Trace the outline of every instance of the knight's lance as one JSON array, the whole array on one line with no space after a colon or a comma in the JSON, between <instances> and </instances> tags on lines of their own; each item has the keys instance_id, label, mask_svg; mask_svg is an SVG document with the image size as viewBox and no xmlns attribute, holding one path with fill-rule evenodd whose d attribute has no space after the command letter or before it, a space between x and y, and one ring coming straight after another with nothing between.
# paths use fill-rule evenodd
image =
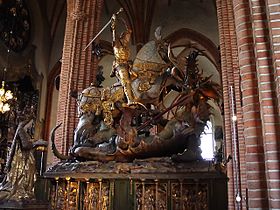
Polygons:
<instances>
[{"instance_id":1,"label":"knight's lance","mask_svg":"<svg viewBox=\"0 0 280 210\"><path fill-rule=\"evenodd\" d=\"M103 27L95 36L88 44L84 49L83 51L85 51L92 43L102 32L106 29L111 22L112 21L112 17ZM116 15L120 14L123 10L123 8L120 8L118 12L117 11Z\"/></svg>"}]
</instances>

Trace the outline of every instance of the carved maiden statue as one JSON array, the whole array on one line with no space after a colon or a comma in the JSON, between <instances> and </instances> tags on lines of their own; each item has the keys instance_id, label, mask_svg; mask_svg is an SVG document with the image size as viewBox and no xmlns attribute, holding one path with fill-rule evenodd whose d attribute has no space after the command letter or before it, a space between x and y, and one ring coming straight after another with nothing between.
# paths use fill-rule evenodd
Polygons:
<instances>
[{"instance_id":1,"label":"carved maiden statue","mask_svg":"<svg viewBox=\"0 0 280 210\"><path fill-rule=\"evenodd\" d=\"M42 140L34 141L34 139L32 138L34 130L34 116L32 110L29 110L24 113L24 120L20 122L15 133L14 139L13 139L10 151L5 170L6 171L6 175L4 179L0 185L0 202L5 201L16 201L16 202L25 200L29 202L33 199L35 199L34 192L34 185L36 178L36 172L35 159L33 153L34 149L40 146L46 146L47 142Z\"/></svg>"}]
</instances>

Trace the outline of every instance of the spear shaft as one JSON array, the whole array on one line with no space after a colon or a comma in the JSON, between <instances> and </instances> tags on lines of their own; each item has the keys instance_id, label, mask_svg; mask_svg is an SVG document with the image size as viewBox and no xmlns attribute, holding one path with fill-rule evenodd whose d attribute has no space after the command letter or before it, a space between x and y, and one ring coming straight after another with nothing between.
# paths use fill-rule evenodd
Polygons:
<instances>
[{"instance_id":1,"label":"spear shaft","mask_svg":"<svg viewBox=\"0 0 280 210\"><path fill-rule=\"evenodd\" d=\"M92 43L101 33L105 30L112 21L112 18L110 18L110 19L103 27L94 37L88 44L84 49L83 51L85 51ZM120 8L118 12L115 14L117 15L123 11L123 8Z\"/></svg>"},{"instance_id":2,"label":"spear shaft","mask_svg":"<svg viewBox=\"0 0 280 210\"><path fill-rule=\"evenodd\" d=\"M95 36L88 44L84 49L83 51L85 51L92 43L103 31L107 28L110 23L111 23L112 19L110 19L104 26Z\"/></svg>"}]
</instances>

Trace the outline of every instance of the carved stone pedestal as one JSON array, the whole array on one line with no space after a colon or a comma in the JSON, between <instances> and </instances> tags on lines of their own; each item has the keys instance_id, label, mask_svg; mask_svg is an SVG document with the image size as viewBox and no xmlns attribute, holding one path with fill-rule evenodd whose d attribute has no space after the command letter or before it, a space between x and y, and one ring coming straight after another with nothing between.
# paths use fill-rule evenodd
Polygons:
<instances>
[{"instance_id":1,"label":"carved stone pedestal","mask_svg":"<svg viewBox=\"0 0 280 210\"><path fill-rule=\"evenodd\" d=\"M16 201L2 201L0 204L0 210L16 210L20 209L29 210L47 210L49 209L49 205L46 203L39 203L35 201L22 201L20 202Z\"/></svg>"}]
</instances>

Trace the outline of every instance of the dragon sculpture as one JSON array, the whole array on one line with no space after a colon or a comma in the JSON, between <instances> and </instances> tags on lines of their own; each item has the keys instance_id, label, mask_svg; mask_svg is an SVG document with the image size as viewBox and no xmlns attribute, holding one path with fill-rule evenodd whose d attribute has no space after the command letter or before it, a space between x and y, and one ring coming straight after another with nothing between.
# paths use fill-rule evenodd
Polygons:
<instances>
[{"instance_id":1,"label":"dragon sculpture","mask_svg":"<svg viewBox=\"0 0 280 210\"><path fill-rule=\"evenodd\" d=\"M128 107L123 87L119 82L110 87L103 88L99 85L92 85L81 92L77 99L78 105L79 121L74 133L74 142L68 155L61 155L55 147L55 130L59 128L59 124L52 131L51 136L53 153L62 160L68 160L75 159L83 161L88 160L93 160L105 162L112 161L128 162L136 159L155 157L169 156L178 161L186 152L192 160L201 158L199 146L199 138L211 114L208 100L213 100L218 104L221 96L220 87L217 83L211 81L211 77L204 77L198 66L198 57L204 53L188 48L188 55L183 56L179 54L175 57L172 50L172 43L167 43L156 33L156 39L147 43L140 49L131 65L129 72L133 93L144 106L134 105ZM176 93L168 107L164 104L170 92Z\"/></svg>"}]
</instances>

